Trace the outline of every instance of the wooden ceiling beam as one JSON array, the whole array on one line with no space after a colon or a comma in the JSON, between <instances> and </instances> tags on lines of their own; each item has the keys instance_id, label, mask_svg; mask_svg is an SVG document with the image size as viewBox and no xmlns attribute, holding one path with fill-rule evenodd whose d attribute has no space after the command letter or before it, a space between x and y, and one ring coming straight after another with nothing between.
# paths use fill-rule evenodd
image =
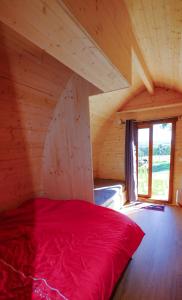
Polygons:
<instances>
[{"instance_id":1,"label":"wooden ceiling beam","mask_svg":"<svg viewBox=\"0 0 182 300\"><path fill-rule=\"evenodd\" d=\"M132 84L132 63L134 63L138 73L149 93L153 94L154 88L153 83L147 66L145 62L133 32L131 21L124 1L112 0L113 1L105 0L76 0L58 0L61 4L63 3L69 12L81 25L89 35L102 50L110 60L125 77Z\"/></svg>"},{"instance_id":2,"label":"wooden ceiling beam","mask_svg":"<svg viewBox=\"0 0 182 300\"><path fill-rule=\"evenodd\" d=\"M150 74L145 62L138 46L137 42L135 42L133 48L133 62L138 73L146 88L150 94L153 94L154 92L154 85ZM134 39L135 41L135 38Z\"/></svg>"},{"instance_id":3,"label":"wooden ceiling beam","mask_svg":"<svg viewBox=\"0 0 182 300\"><path fill-rule=\"evenodd\" d=\"M0 21L8 26L46 52L96 86L101 90L105 92L125 88L129 86L128 80L131 76L123 76L121 71L113 64L93 39L83 30L78 23L73 20L65 9L62 3L56 0L52 0L48 1L44 0L0 0ZM130 68L130 60L127 48L124 54L123 52L123 60L126 61L127 68ZM78 1L73 1L76 6ZM92 20L94 20L94 16L92 16Z\"/></svg>"}]
</instances>

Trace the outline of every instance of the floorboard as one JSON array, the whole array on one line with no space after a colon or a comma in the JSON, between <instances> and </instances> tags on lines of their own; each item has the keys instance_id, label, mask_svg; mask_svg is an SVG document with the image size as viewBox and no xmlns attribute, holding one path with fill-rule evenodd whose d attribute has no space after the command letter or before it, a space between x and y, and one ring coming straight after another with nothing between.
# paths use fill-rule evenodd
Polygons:
<instances>
[{"instance_id":1,"label":"floorboard","mask_svg":"<svg viewBox=\"0 0 182 300\"><path fill-rule=\"evenodd\" d=\"M118 284L117 288L112 300L182 300L182 208L179 208L170 206L166 206L164 212L147 210L148 209L139 209L133 213L129 213L129 216L143 229L146 234L142 242Z\"/></svg>"}]
</instances>

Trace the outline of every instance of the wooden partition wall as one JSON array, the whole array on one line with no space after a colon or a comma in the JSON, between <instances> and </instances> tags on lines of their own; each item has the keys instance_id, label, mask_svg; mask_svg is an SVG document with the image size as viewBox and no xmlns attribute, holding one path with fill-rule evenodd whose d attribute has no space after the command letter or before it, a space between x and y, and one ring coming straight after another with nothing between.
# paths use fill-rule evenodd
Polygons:
<instances>
[{"instance_id":1,"label":"wooden partition wall","mask_svg":"<svg viewBox=\"0 0 182 300\"><path fill-rule=\"evenodd\" d=\"M63 92L54 112L53 118L50 124L47 135L44 149L43 172L43 184L46 197L50 197L56 199L81 199L93 202L93 178L91 150L90 131L89 108L89 104L88 100L89 96L99 91L92 85L77 75L73 75L66 85L64 92Z\"/></svg>"}]
</instances>

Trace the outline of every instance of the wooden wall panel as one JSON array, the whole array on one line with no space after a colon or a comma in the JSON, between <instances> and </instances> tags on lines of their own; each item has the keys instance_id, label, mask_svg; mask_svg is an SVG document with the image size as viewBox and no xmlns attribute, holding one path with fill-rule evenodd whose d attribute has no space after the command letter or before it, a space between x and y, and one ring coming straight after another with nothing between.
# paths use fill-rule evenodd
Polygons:
<instances>
[{"instance_id":1,"label":"wooden wall panel","mask_svg":"<svg viewBox=\"0 0 182 300\"><path fill-rule=\"evenodd\" d=\"M77 75L74 75L69 81L58 103L54 113L53 119L50 125L46 139L43 164L43 179L45 194L46 197L50 197L56 199L81 199L93 202L93 184L92 165L91 148L90 133L89 110L89 104L88 97L99 90L95 88L89 83Z\"/></svg>"},{"instance_id":2,"label":"wooden wall panel","mask_svg":"<svg viewBox=\"0 0 182 300\"><path fill-rule=\"evenodd\" d=\"M99 156L98 169L98 173L97 173L99 178L114 179L124 180L125 176L124 164L125 154L124 152L125 130L124 126L119 126L114 122L116 121L112 121L107 131L107 135L105 135L105 139L100 150Z\"/></svg>"},{"instance_id":3,"label":"wooden wall panel","mask_svg":"<svg viewBox=\"0 0 182 300\"><path fill-rule=\"evenodd\" d=\"M36 94L35 91L41 92L44 95L45 99L47 95L50 99L59 97L71 73L71 71L60 63L55 59L50 56L43 50L34 45L30 42L0 22L0 41L1 39L0 48L0 77L5 78L12 81L17 84L27 87L32 88L32 93Z\"/></svg>"},{"instance_id":4,"label":"wooden wall panel","mask_svg":"<svg viewBox=\"0 0 182 300\"><path fill-rule=\"evenodd\" d=\"M94 178L98 177L98 167L100 152L102 148L103 143L106 135L107 135L108 129L110 126L111 121L101 117L94 115L91 121L91 128L92 146L92 154L93 168L93 172Z\"/></svg>"},{"instance_id":5,"label":"wooden wall panel","mask_svg":"<svg viewBox=\"0 0 182 300\"><path fill-rule=\"evenodd\" d=\"M121 106L123 94L126 91L120 90L109 93L105 93L96 95L89 97L90 112L91 132L92 142L92 146L93 166L94 178L99 176L98 172L98 168L100 151L101 151L104 140L112 123L112 119L116 110Z\"/></svg>"},{"instance_id":6,"label":"wooden wall panel","mask_svg":"<svg viewBox=\"0 0 182 300\"><path fill-rule=\"evenodd\" d=\"M153 109L159 107L157 108L171 107L175 105L181 105L182 101L182 96L179 92L171 90L168 88L155 87L155 92L153 95L149 95L147 91L145 91L136 95L134 100L133 102L133 98L132 98L123 105L121 110L119 111L126 111L130 112Z\"/></svg>"},{"instance_id":7,"label":"wooden wall panel","mask_svg":"<svg viewBox=\"0 0 182 300\"><path fill-rule=\"evenodd\" d=\"M39 196L43 194L42 179L42 158L45 138L54 108L72 72L29 42L0 23L0 127L0 210L6 209L15 206L19 203L35 196Z\"/></svg>"}]
</instances>

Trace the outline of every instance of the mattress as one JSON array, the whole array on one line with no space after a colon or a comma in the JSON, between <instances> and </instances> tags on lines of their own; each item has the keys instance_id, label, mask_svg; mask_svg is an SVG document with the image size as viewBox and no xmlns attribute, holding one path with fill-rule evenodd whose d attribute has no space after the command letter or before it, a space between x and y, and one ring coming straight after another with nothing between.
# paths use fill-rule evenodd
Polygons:
<instances>
[{"instance_id":1,"label":"mattress","mask_svg":"<svg viewBox=\"0 0 182 300\"><path fill-rule=\"evenodd\" d=\"M0 299L34 300L39 299L55 300L59 299L70 300L106 300L110 298L112 291L125 267L140 243L144 235L143 231L131 220L127 217L115 211L79 200L60 201L45 199L36 199L27 202L17 209L0 214Z\"/></svg>"},{"instance_id":2,"label":"mattress","mask_svg":"<svg viewBox=\"0 0 182 300\"><path fill-rule=\"evenodd\" d=\"M122 181L106 179L95 179L94 184L94 194L95 202L98 206L99 205L107 207L111 207L115 205L113 204L116 204L116 208L118 208L118 209L123 205L125 201L123 201L123 194L125 191L125 183Z\"/></svg>"},{"instance_id":3,"label":"mattress","mask_svg":"<svg viewBox=\"0 0 182 300\"><path fill-rule=\"evenodd\" d=\"M94 186L95 188L104 187L108 187L119 186L122 192L125 191L125 182L120 180L106 179L96 178L94 181Z\"/></svg>"}]
</instances>

